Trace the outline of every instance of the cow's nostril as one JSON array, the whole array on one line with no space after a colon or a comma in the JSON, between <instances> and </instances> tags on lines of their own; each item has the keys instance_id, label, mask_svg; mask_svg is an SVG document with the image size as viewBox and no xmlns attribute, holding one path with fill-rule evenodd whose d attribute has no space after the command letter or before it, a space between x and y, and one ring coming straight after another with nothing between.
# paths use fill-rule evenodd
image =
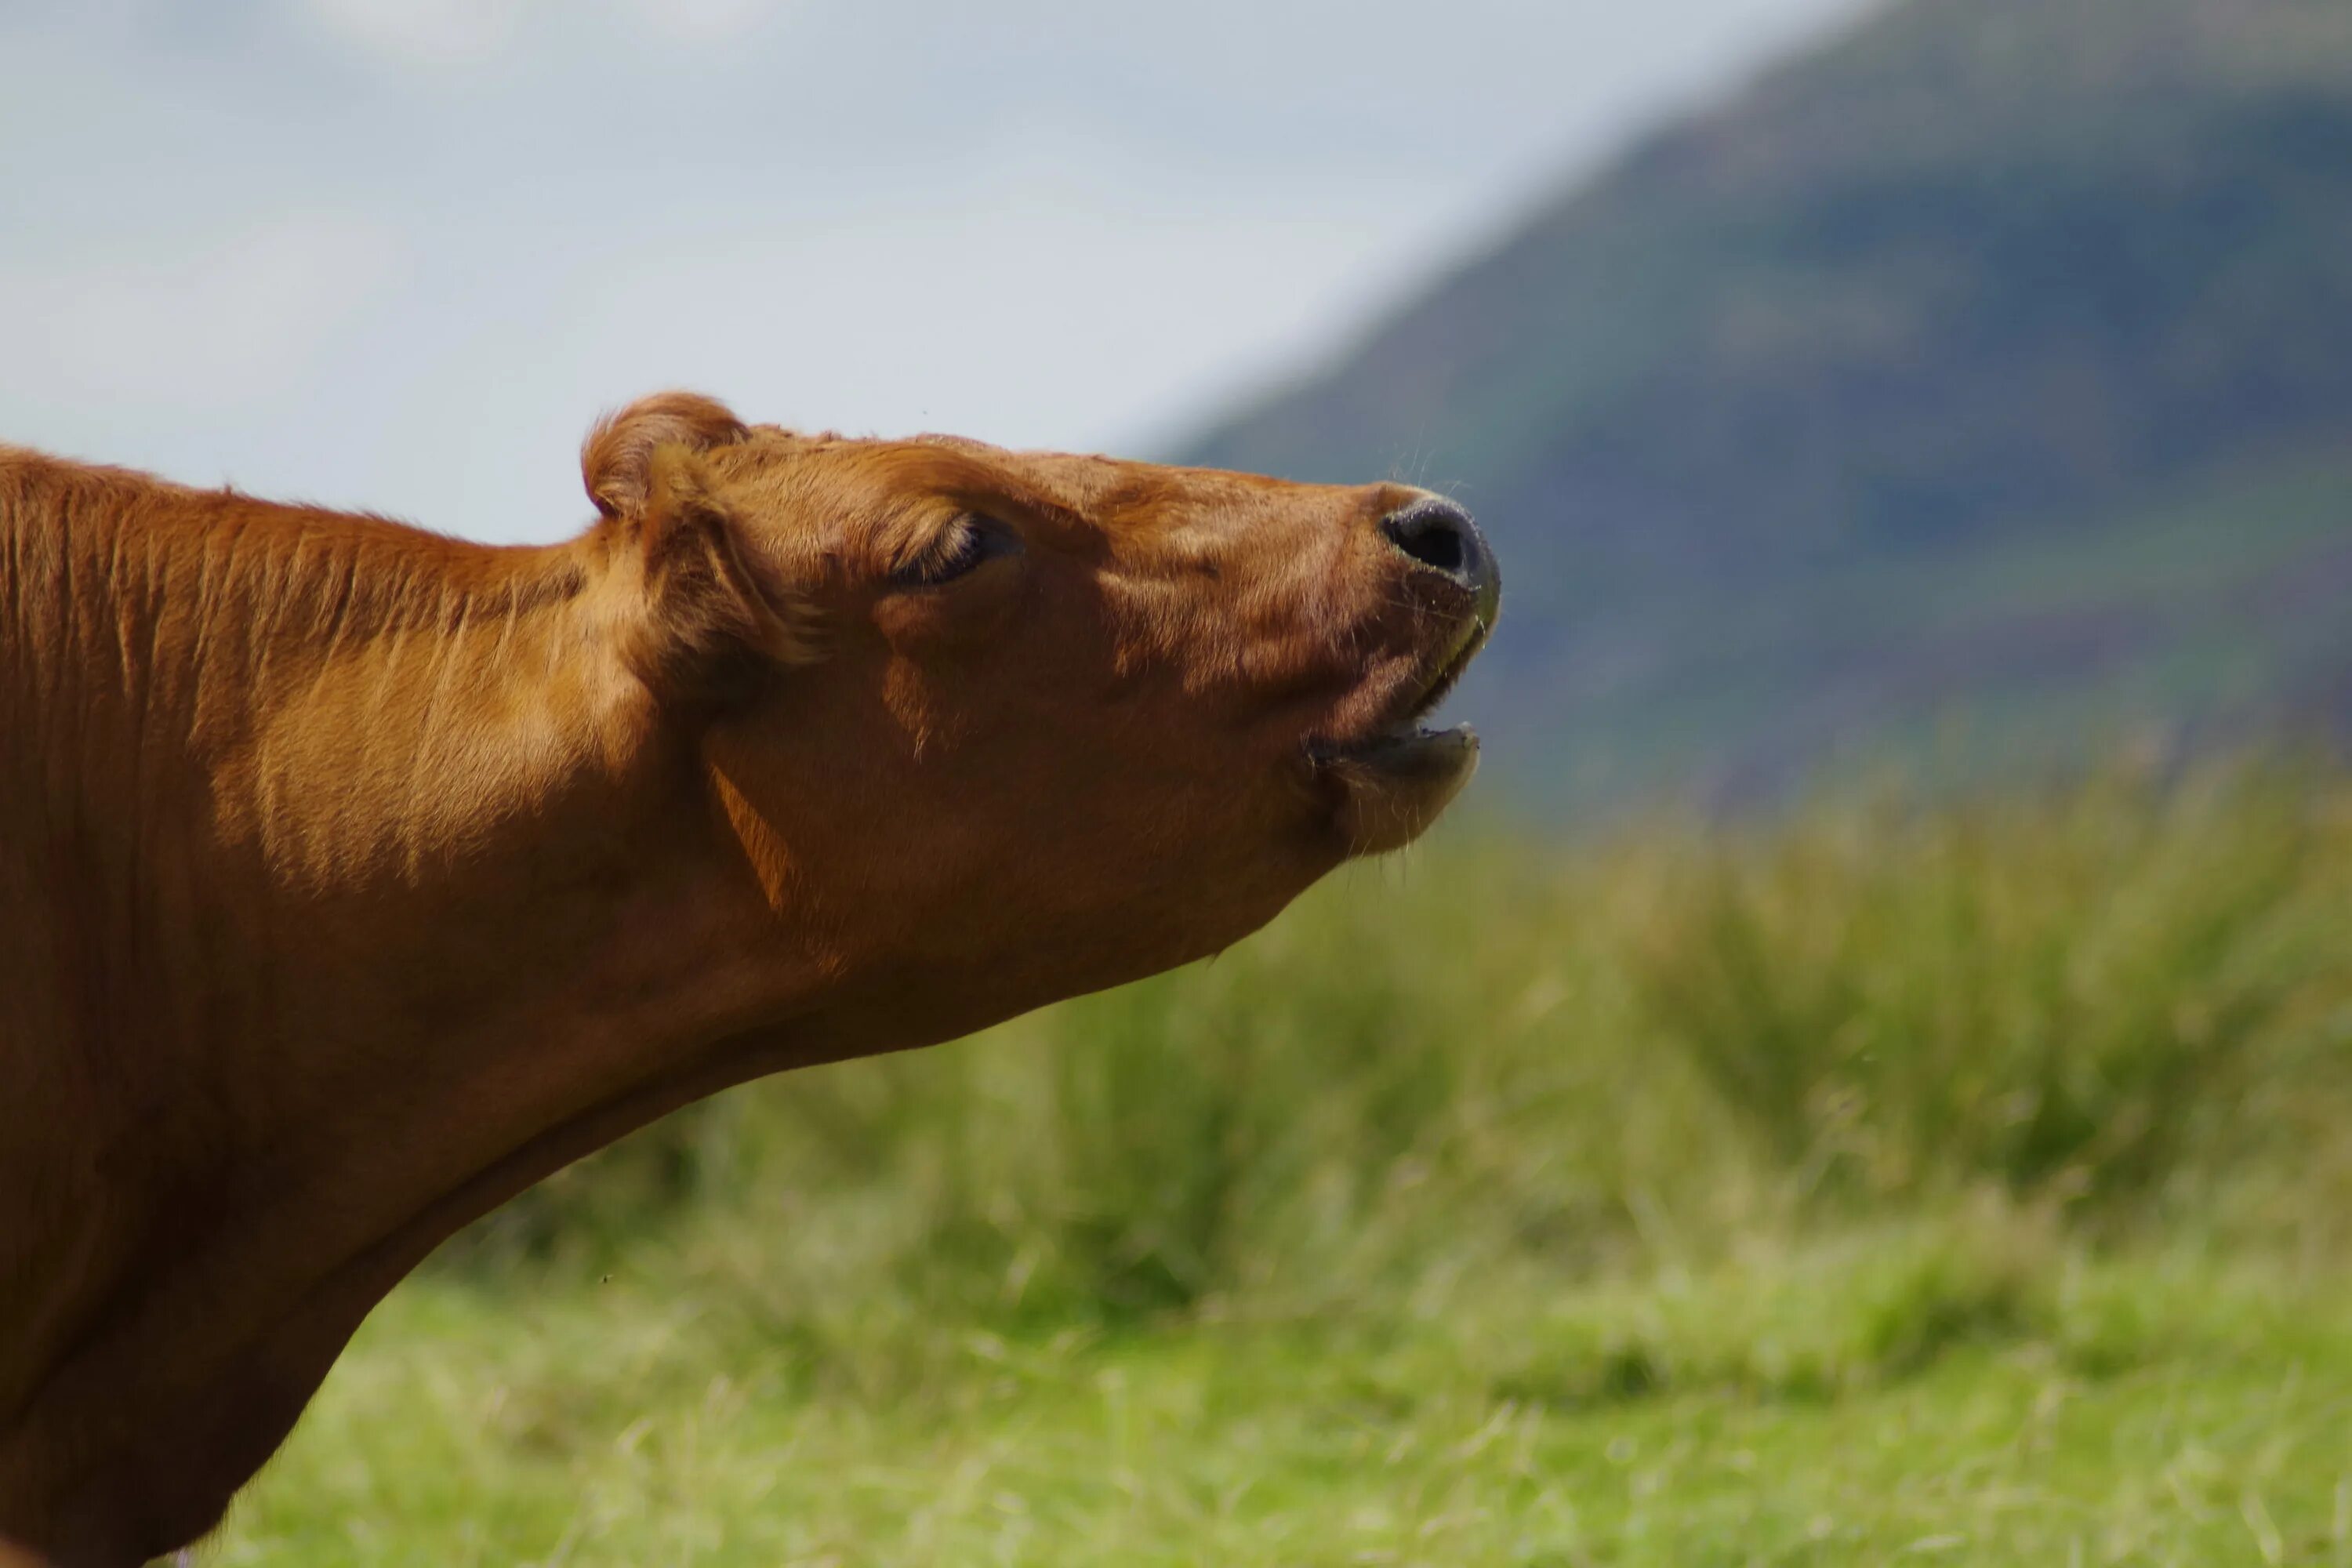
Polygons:
<instances>
[{"instance_id":1,"label":"cow's nostril","mask_svg":"<svg viewBox=\"0 0 2352 1568\"><path fill-rule=\"evenodd\" d=\"M1467 513L1455 503L1430 496L1384 516L1380 526L1384 535L1403 554L1474 589L1482 588L1493 570L1477 530Z\"/></svg>"},{"instance_id":2,"label":"cow's nostril","mask_svg":"<svg viewBox=\"0 0 2352 1568\"><path fill-rule=\"evenodd\" d=\"M1461 531L1442 516L1433 514L1433 509L1423 508L1406 514L1393 515L1386 521L1385 531L1391 541L1402 552L1425 564L1450 574L1460 572L1465 554Z\"/></svg>"}]
</instances>

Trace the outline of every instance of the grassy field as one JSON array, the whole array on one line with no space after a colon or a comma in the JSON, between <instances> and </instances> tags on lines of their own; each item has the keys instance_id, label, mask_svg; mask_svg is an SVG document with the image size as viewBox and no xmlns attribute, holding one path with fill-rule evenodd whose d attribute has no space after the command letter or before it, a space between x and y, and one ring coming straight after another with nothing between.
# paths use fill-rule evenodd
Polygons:
<instances>
[{"instance_id":1,"label":"grassy field","mask_svg":"<svg viewBox=\"0 0 2352 1568\"><path fill-rule=\"evenodd\" d=\"M2122 775L2054 797L1924 809L1853 796L1734 833L1661 820L1541 853L1469 829L1397 864L1347 872L1259 938L1207 966L1052 1011L945 1050L782 1079L697 1110L563 1175L463 1237L383 1309L207 1557L229 1564L2352 1563L2352 786L2319 772L2235 771L2159 784Z\"/></svg>"}]
</instances>

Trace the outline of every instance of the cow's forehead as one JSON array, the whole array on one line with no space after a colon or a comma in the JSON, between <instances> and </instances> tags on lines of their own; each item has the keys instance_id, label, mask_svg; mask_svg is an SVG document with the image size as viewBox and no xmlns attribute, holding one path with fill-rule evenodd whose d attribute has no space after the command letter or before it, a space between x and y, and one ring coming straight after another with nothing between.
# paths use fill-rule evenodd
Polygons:
<instances>
[{"instance_id":1,"label":"cow's forehead","mask_svg":"<svg viewBox=\"0 0 2352 1568\"><path fill-rule=\"evenodd\" d=\"M845 462L881 483L1000 487L1010 496L1043 501L1100 523L1141 523L1157 516L1263 499L1266 491L1296 489L1275 479L1091 454L1011 448L953 434L929 433L901 438L855 437L755 427L751 447L777 458Z\"/></svg>"},{"instance_id":2,"label":"cow's forehead","mask_svg":"<svg viewBox=\"0 0 2352 1568\"><path fill-rule=\"evenodd\" d=\"M1139 473L1161 472L1156 465L1092 454L1076 454L1046 449L1009 448L970 437L943 434L927 434L912 438L917 444L942 447L965 454L1026 482L1091 493L1133 479Z\"/></svg>"}]
</instances>

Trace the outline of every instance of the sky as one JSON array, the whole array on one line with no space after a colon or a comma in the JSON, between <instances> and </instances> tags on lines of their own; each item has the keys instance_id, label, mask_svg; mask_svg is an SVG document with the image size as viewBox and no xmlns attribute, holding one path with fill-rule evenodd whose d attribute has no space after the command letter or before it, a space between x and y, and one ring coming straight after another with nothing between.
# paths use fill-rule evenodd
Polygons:
<instances>
[{"instance_id":1,"label":"sky","mask_svg":"<svg viewBox=\"0 0 2352 1568\"><path fill-rule=\"evenodd\" d=\"M712 392L752 421L887 435L938 429L1016 445L1154 455L1237 399L1333 353L1383 309L1650 127L1727 93L1777 55L1863 9L1853 0L0 0L0 439L276 497L367 509L486 540L552 540L585 523L575 447L597 413L667 385Z\"/></svg>"}]
</instances>

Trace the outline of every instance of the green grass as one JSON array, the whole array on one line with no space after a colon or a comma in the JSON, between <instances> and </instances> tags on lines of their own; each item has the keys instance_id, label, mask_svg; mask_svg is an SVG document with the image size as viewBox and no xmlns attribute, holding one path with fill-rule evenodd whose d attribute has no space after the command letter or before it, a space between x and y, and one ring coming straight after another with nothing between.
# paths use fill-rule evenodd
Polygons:
<instances>
[{"instance_id":1,"label":"green grass","mask_svg":"<svg viewBox=\"0 0 2352 1568\"><path fill-rule=\"evenodd\" d=\"M292 1563L2352 1563L2352 786L2324 773L2246 769L2161 784L2122 775L2042 798L1935 805L1852 796L1737 832L1665 821L1543 853L1466 833L1401 863L1347 872L1263 935L1207 966L1054 1010L947 1049L783 1078L672 1120L548 1184L462 1238L377 1313L289 1447L208 1551L214 1562Z\"/></svg>"},{"instance_id":2,"label":"green grass","mask_svg":"<svg viewBox=\"0 0 2352 1568\"><path fill-rule=\"evenodd\" d=\"M727 1304L638 1279L595 1292L494 1300L444 1280L409 1290L373 1324L291 1451L243 1508L217 1562L320 1563L1719 1563L1902 1561L2192 1563L2352 1561L2352 1312L2342 1291L2196 1259L2103 1265L2061 1255L1994 1260L1930 1227L1633 1286L1564 1289L1552 1281L1293 1321L1196 1320L1127 1335L1090 1327L1010 1339L968 1324L895 1325L845 1366Z\"/></svg>"}]
</instances>

